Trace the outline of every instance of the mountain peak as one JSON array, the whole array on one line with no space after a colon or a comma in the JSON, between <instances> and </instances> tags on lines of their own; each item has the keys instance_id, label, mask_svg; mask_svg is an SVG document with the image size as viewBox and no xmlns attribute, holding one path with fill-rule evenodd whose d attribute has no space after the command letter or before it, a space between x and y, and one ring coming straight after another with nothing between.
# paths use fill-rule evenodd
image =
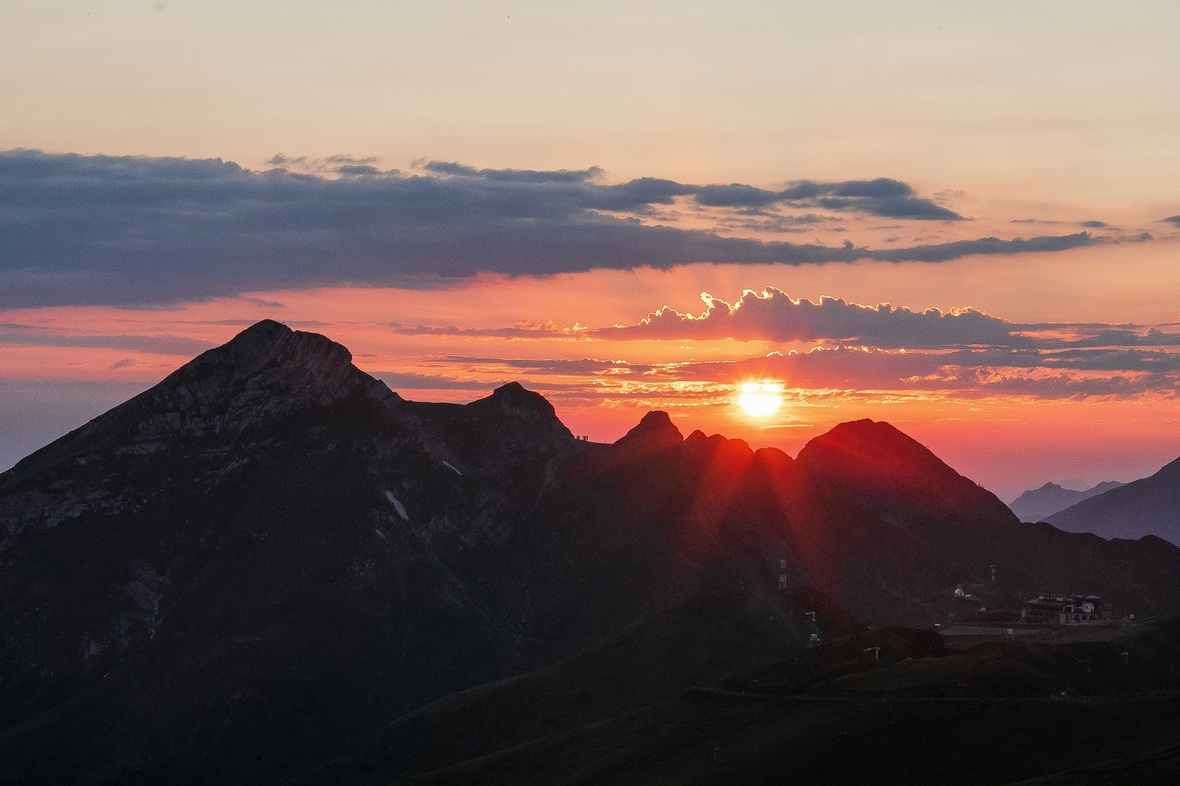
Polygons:
<instances>
[{"instance_id":1,"label":"mountain peak","mask_svg":"<svg viewBox=\"0 0 1180 786\"><path fill-rule=\"evenodd\" d=\"M155 445L170 445L179 437L193 438L216 433L238 434L245 426L278 416L284 416L310 406L328 405L357 393L381 401L398 398L385 384L353 366L348 349L322 335L294 330L274 320L262 320L239 333L226 343L204 352L153 387L95 419L23 460L18 466L47 461L65 453L91 453L121 434L146 450Z\"/></svg>"},{"instance_id":2,"label":"mountain peak","mask_svg":"<svg viewBox=\"0 0 1180 786\"><path fill-rule=\"evenodd\" d=\"M839 423L819 439L830 436L848 439L870 439L877 442L903 440L909 442L914 442L911 438L891 424L885 421L877 421L867 418Z\"/></svg>"},{"instance_id":3,"label":"mountain peak","mask_svg":"<svg viewBox=\"0 0 1180 786\"><path fill-rule=\"evenodd\" d=\"M502 385L494 390L490 398L502 407L530 409L549 414L554 412L554 408L541 394L528 390L518 382L514 381Z\"/></svg>"},{"instance_id":4,"label":"mountain peak","mask_svg":"<svg viewBox=\"0 0 1180 786\"><path fill-rule=\"evenodd\" d=\"M1114 481L1104 481L1091 488L1081 490L1068 488L1060 483L1048 482L1038 488L1025 491L1010 504L1011 510L1023 521L1044 521L1054 514L1061 512L1083 501L1124 485Z\"/></svg>"},{"instance_id":5,"label":"mountain peak","mask_svg":"<svg viewBox=\"0 0 1180 786\"><path fill-rule=\"evenodd\" d=\"M153 398L157 409L212 413L225 410L251 413L251 419L264 412L279 413L289 412L311 405L326 405L360 392L379 401L395 396L385 384L363 373L352 364L352 356L348 349L320 334L294 330L274 320L263 320L242 331L225 344L207 351L182 367L144 395Z\"/></svg>"},{"instance_id":6,"label":"mountain peak","mask_svg":"<svg viewBox=\"0 0 1180 786\"><path fill-rule=\"evenodd\" d=\"M954 514L973 518L979 516L1015 519L1012 513L992 494L955 471L923 445L887 422L864 419L838 424L828 432L809 441L798 454L797 462L809 471L854 491L855 495L882 509L903 508L920 501L924 507L939 514Z\"/></svg>"},{"instance_id":7,"label":"mountain peak","mask_svg":"<svg viewBox=\"0 0 1180 786\"><path fill-rule=\"evenodd\" d=\"M474 401L467 405L475 410L497 409L504 414L522 416L529 420L537 420L557 424L564 432L553 406L543 395L527 389L518 382L513 381L502 385L494 390L490 396Z\"/></svg>"},{"instance_id":8,"label":"mountain peak","mask_svg":"<svg viewBox=\"0 0 1180 786\"><path fill-rule=\"evenodd\" d=\"M270 319L264 319L255 323L238 334L235 338L252 337L256 336L261 337L274 337L292 334L294 331L284 323Z\"/></svg>"},{"instance_id":9,"label":"mountain peak","mask_svg":"<svg viewBox=\"0 0 1180 786\"><path fill-rule=\"evenodd\" d=\"M865 462L881 471L896 472L906 472L906 468L898 467L896 462L904 456L910 463L917 462L929 468L954 472L924 446L887 422L863 419L838 424L826 433L810 440L799 453L798 459L806 464L821 466L845 463L855 459L857 463Z\"/></svg>"},{"instance_id":10,"label":"mountain peak","mask_svg":"<svg viewBox=\"0 0 1180 786\"><path fill-rule=\"evenodd\" d=\"M314 380L352 370L352 355L345 347L319 334L294 330L279 322L267 319L259 322L242 331L225 344L204 353L188 365L202 370L218 367L236 377L248 377L271 365L311 375Z\"/></svg>"},{"instance_id":11,"label":"mountain peak","mask_svg":"<svg viewBox=\"0 0 1180 786\"><path fill-rule=\"evenodd\" d=\"M668 414L664 411L654 410L644 415L640 422L614 444L639 448L644 452L654 452L680 446L685 439L679 430L672 422Z\"/></svg>"}]
</instances>

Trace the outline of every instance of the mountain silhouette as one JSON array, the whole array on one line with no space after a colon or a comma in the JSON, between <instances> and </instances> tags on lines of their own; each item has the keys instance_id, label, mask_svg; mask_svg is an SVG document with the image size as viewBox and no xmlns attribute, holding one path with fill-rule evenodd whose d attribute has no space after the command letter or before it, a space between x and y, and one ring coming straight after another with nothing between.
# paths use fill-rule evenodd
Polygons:
<instances>
[{"instance_id":1,"label":"mountain silhouette","mask_svg":"<svg viewBox=\"0 0 1180 786\"><path fill-rule=\"evenodd\" d=\"M1055 483L1049 482L1038 488L1024 492L1008 506L1022 521L1044 521L1050 516L1089 498L1119 487L1124 484L1114 481L1106 481L1084 490L1067 489Z\"/></svg>"},{"instance_id":2,"label":"mountain silhouette","mask_svg":"<svg viewBox=\"0 0 1180 786\"><path fill-rule=\"evenodd\" d=\"M1175 544L1180 544L1180 459L1171 462L1149 477L1137 480L1089 498L1044 519L1063 530L1073 532L1091 532L1106 538L1140 538L1146 536L1157 536Z\"/></svg>"},{"instance_id":3,"label":"mountain silhouette","mask_svg":"<svg viewBox=\"0 0 1180 786\"><path fill-rule=\"evenodd\" d=\"M569 707L588 682L637 679L643 684L585 705L587 718L673 694L690 681L720 679L804 646L812 633L843 636L858 624L941 622L956 584L987 582L998 601L1045 587L1085 590L1146 615L1180 607L1180 550L1156 538L1114 542L1019 522L1001 502L890 425L866 420L840 426L810 442L797 457L696 430L686 438L665 413L653 412L613 445L576 440L543 397L512 382L467 405L409 402L354 366L345 347L267 320L191 361L154 387L36 452L0 477L0 781L250 783L328 779L335 761L399 749L424 734L422 722L390 723L453 694L559 665L579 688L552 701ZM665 642L628 667L635 641ZM495 693L503 706L520 708L521 696ZM414 767L403 760L390 773L408 775ZM679 653L690 642L699 658Z\"/></svg>"},{"instance_id":4,"label":"mountain silhouette","mask_svg":"<svg viewBox=\"0 0 1180 786\"><path fill-rule=\"evenodd\" d=\"M808 442L799 453L798 461L815 476L834 484L848 497L883 515L897 514L903 518L919 510L928 515L999 521L1013 521L1011 513L994 495L953 470L922 445L889 424L865 419L841 424Z\"/></svg>"}]
</instances>

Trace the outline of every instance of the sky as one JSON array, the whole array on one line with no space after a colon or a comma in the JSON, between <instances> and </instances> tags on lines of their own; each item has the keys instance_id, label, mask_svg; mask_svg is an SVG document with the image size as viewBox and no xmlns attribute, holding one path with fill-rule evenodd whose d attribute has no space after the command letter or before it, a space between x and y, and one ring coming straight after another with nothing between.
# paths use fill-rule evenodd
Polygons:
<instances>
[{"instance_id":1,"label":"sky","mask_svg":"<svg viewBox=\"0 0 1180 786\"><path fill-rule=\"evenodd\" d=\"M1170 2L569 2L185 1L0 2L0 469L165 377L189 359L264 317L328 335L352 350L355 363L409 399L467 402L512 379L546 395L574 434L614 441L651 409L666 409L685 434L698 429L796 453L807 440L848 419L888 420L1005 500L1049 480L1135 480L1180 455L1180 60L1180 6ZM768 384L783 401L773 414L755 417L735 405L743 384Z\"/></svg>"}]
</instances>

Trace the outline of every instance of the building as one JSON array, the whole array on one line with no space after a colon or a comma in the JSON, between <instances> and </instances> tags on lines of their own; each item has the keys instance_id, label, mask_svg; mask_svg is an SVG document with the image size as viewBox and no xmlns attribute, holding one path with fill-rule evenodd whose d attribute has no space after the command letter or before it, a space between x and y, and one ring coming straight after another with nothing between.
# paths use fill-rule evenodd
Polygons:
<instances>
[{"instance_id":1,"label":"building","mask_svg":"<svg viewBox=\"0 0 1180 786\"><path fill-rule=\"evenodd\" d=\"M1039 593L1036 598L1024 602L1021 614L1021 621L1028 623L1042 623L1064 625L1095 623L1111 619L1109 609L1105 607L1100 597L1093 595L1084 596L1047 593Z\"/></svg>"}]
</instances>

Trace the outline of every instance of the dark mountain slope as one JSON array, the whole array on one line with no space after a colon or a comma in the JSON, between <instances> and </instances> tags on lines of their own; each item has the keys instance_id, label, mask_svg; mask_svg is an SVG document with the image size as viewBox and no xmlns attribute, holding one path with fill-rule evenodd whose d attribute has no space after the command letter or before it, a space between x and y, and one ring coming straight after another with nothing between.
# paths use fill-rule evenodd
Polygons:
<instances>
[{"instance_id":1,"label":"dark mountain slope","mask_svg":"<svg viewBox=\"0 0 1180 786\"><path fill-rule=\"evenodd\" d=\"M264 322L194 361L151 390L33 455L0 478L4 533L0 598L6 637L0 669L0 780L43 768L50 779L111 776L125 770L175 782L283 779L367 729L434 697L529 667L516 644L526 570L516 522L533 506L544 480L546 462L573 440L542 399L513 385L467 407L407 403L350 365L347 351L325 339Z\"/></svg>"},{"instance_id":2,"label":"dark mountain slope","mask_svg":"<svg viewBox=\"0 0 1180 786\"><path fill-rule=\"evenodd\" d=\"M1050 523L1070 532L1092 532L1107 538L1138 538L1147 535L1154 535L1180 545L1180 459L1176 459L1151 476L1127 484L1085 500L1047 518Z\"/></svg>"},{"instance_id":3,"label":"dark mountain slope","mask_svg":"<svg viewBox=\"0 0 1180 786\"><path fill-rule=\"evenodd\" d=\"M681 694L685 691L779 661L785 652L801 651L816 630L825 640L849 635L859 629L855 622L821 595L803 590L783 591L769 598L736 592L698 597L684 604L660 612L569 659L537 671L453 694L404 716L388 726L372 750L363 750L357 757L361 767L338 777L349 782L382 783L454 762L467 760L543 737L578 729ZM824 628L814 625L805 612L818 609Z\"/></svg>"},{"instance_id":4,"label":"dark mountain slope","mask_svg":"<svg viewBox=\"0 0 1180 786\"><path fill-rule=\"evenodd\" d=\"M887 519L907 520L918 510L931 517L952 516L961 520L992 521L1014 521L1011 511L991 493L954 471L926 448L888 423L861 420L838 425L829 432L810 441L800 452L798 460L814 477L834 487L846 498Z\"/></svg>"},{"instance_id":5,"label":"dark mountain slope","mask_svg":"<svg viewBox=\"0 0 1180 786\"><path fill-rule=\"evenodd\" d=\"M814 586L863 620L928 624L944 619L939 603L960 583L987 583L992 604L1019 607L1019 593L1057 586L1092 592L1114 600L1118 608L1140 613L1165 611L1180 604L1180 553L1159 542L1110 543L1022 525L995 496L954 472L923 447L888 425L865 421L843 425L807 444L797 461L774 449L752 451L741 441L694 433L684 440L662 413L653 413L616 445L589 445L554 466L553 482L542 494L528 526L537 555L530 588L534 619L547 621L541 627L587 643L615 628L620 618L645 614L704 589L738 585L770 590L782 574L790 586Z\"/></svg>"},{"instance_id":6,"label":"dark mountain slope","mask_svg":"<svg viewBox=\"0 0 1180 786\"><path fill-rule=\"evenodd\" d=\"M402 782L418 784L697 784L862 783L881 779L917 784L1002 784L1125 756L1146 761L1145 751L1172 744L1180 729L1178 678L1170 667L1180 655L1175 619L1144 635L1136 632L1107 641L1032 646L1018 643L984 644L962 653L948 652L935 632L900 629L877 629L815 649L723 685L689 691L679 697L570 732L557 734ZM1174 751L1153 755L1153 783L1173 783L1178 772ZM1114 777L1100 782L1120 782L1117 770L1105 770Z\"/></svg>"},{"instance_id":7,"label":"dark mountain slope","mask_svg":"<svg viewBox=\"0 0 1180 786\"><path fill-rule=\"evenodd\" d=\"M1119 487L1125 484L1114 481L1107 481L1082 491L1067 489L1055 483L1049 482L1038 488L1024 492L1008 506L1021 520L1029 522L1044 521L1048 517L1082 501Z\"/></svg>"}]
</instances>

